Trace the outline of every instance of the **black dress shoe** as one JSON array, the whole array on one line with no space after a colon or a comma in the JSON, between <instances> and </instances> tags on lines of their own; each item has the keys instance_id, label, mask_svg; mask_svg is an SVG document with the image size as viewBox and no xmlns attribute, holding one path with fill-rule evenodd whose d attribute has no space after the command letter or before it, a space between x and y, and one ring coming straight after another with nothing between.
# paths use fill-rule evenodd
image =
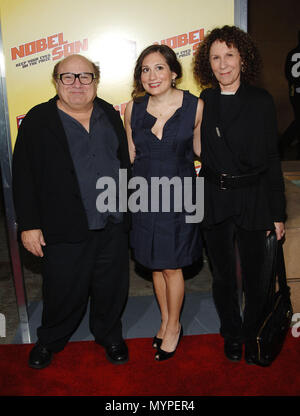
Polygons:
<instances>
[{"instance_id":1,"label":"black dress shoe","mask_svg":"<svg viewBox=\"0 0 300 416\"><path fill-rule=\"evenodd\" d=\"M106 353L106 357L111 363L116 364L122 364L127 362L128 360L128 349L126 343L123 341L124 342L111 344L105 347Z\"/></svg>"},{"instance_id":2,"label":"black dress shoe","mask_svg":"<svg viewBox=\"0 0 300 416\"><path fill-rule=\"evenodd\" d=\"M183 335L183 328L181 324L181 327L180 332L177 344L175 350L171 352L169 352L162 350L159 346L155 356L155 360L158 361L163 361L172 358L174 355L178 346Z\"/></svg>"},{"instance_id":3,"label":"black dress shoe","mask_svg":"<svg viewBox=\"0 0 300 416\"><path fill-rule=\"evenodd\" d=\"M46 367L51 363L53 356L53 352L49 351L48 349L37 343L32 349L29 355L29 359L28 363L29 367L36 369L42 369Z\"/></svg>"},{"instance_id":4,"label":"black dress shoe","mask_svg":"<svg viewBox=\"0 0 300 416\"><path fill-rule=\"evenodd\" d=\"M152 347L156 349L160 348L161 345L163 340L162 339L155 336L153 338Z\"/></svg>"},{"instance_id":5,"label":"black dress shoe","mask_svg":"<svg viewBox=\"0 0 300 416\"><path fill-rule=\"evenodd\" d=\"M231 361L240 361L242 357L242 354L243 344L239 342L227 340L225 340L224 343L224 352L226 357Z\"/></svg>"}]
</instances>

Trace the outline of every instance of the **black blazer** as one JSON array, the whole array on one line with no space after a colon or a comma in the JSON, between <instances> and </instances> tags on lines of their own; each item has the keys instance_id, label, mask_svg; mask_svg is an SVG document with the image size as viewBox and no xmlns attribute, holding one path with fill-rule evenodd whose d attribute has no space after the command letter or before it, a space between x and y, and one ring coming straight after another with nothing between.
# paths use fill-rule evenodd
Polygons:
<instances>
[{"instance_id":1,"label":"black blazer","mask_svg":"<svg viewBox=\"0 0 300 416\"><path fill-rule=\"evenodd\" d=\"M16 214L19 231L34 229L42 229L46 242L53 243L58 242L79 241L85 238L88 232L88 223L81 197L78 183L65 132L58 113L56 102L58 98L57 96L32 108L24 118L19 129L13 155L13 191ZM104 110L117 134L119 141L118 155L121 169L127 169L129 178L131 168L126 135L119 113L114 109L112 105L97 97L94 102ZM124 218L125 229L129 229L129 214L125 213Z\"/></svg>"},{"instance_id":2,"label":"black blazer","mask_svg":"<svg viewBox=\"0 0 300 416\"><path fill-rule=\"evenodd\" d=\"M218 173L247 174L262 172L261 179L255 186L233 191L218 191L215 186L205 180L205 222L214 223L214 217L223 220L222 213L230 205L234 206L237 223L247 229L273 229L273 222L280 222L286 219L285 207L284 184L278 152L278 138L275 106L272 97L266 90L248 85L242 84L235 95L234 108L230 109L230 122L223 127L220 118L220 88L210 88L203 91L200 96L205 102L201 131L201 156L203 164Z\"/></svg>"}]
</instances>

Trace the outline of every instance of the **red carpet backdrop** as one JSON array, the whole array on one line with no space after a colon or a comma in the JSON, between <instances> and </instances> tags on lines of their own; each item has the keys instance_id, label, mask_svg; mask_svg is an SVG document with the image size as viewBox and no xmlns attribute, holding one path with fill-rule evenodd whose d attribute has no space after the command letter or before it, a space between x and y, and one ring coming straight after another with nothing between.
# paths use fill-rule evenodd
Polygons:
<instances>
[{"instance_id":1,"label":"red carpet backdrop","mask_svg":"<svg viewBox=\"0 0 300 416\"><path fill-rule=\"evenodd\" d=\"M294 338L289 335L280 355L271 367L265 368L247 364L243 361L236 363L232 363L226 359L223 353L223 341L219 335L211 335L184 336L176 354L173 359L160 363L155 361L150 339L128 339L130 360L127 364L116 366L107 362L104 349L91 341L69 343L63 352L56 354L50 367L42 370L30 369L27 365L28 353L33 345L0 345L0 395L5 396L296 396L300 395L300 338Z\"/></svg>"}]
</instances>

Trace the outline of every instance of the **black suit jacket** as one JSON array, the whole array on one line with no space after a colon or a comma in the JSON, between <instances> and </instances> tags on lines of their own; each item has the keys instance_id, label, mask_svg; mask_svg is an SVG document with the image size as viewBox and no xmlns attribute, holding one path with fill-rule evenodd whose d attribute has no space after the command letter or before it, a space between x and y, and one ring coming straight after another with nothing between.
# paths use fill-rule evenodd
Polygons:
<instances>
[{"instance_id":1,"label":"black suit jacket","mask_svg":"<svg viewBox=\"0 0 300 416\"><path fill-rule=\"evenodd\" d=\"M205 102L201 131L201 155L203 164L218 173L245 174L264 172L261 176L261 180L254 186L236 191L229 191L233 202L225 201L224 191L217 191L214 186L205 181L205 217L213 224L213 216L212 212L217 213L216 217L221 218L224 208L221 201L239 206L238 223L246 229L272 229L274 222L286 221L285 207L284 184L278 152L278 138L275 106L272 97L266 90L248 85L242 84L236 93L235 106L230 113L230 120L222 132L222 125L219 112L220 88L210 88L203 91L200 96ZM221 138L218 136L221 131ZM220 129L219 133L216 127Z\"/></svg>"},{"instance_id":2,"label":"black suit jacket","mask_svg":"<svg viewBox=\"0 0 300 416\"><path fill-rule=\"evenodd\" d=\"M65 132L58 113L56 102L58 98L57 96L32 108L23 120L19 129L13 156L13 191L16 214L19 231L34 229L41 229L47 243L80 241L86 237L88 232L88 223L81 197L78 183ZM114 109L112 105L97 97L94 102L104 110L117 134L119 141L118 156L120 160L120 169L128 169L128 177L130 173L130 161L126 136L119 113ZM129 214L125 213L124 218L125 229L129 229Z\"/></svg>"}]
</instances>

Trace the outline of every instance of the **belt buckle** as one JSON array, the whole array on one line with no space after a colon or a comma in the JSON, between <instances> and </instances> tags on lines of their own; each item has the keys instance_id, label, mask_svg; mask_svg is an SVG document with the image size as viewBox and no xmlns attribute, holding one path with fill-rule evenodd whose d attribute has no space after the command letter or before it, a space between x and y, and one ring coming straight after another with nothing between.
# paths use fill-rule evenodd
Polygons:
<instances>
[{"instance_id":1,"label":"belt buckle","mask_svg":"<svg viewBox=\"0 0 300 416\"><path fill-rule=\"evenodd\" d=\"M229 174L223 173L221 174L220 175L220 190L227 190L228 188L224 185L224 181L226 177L230 176Z\"/></svg>"}]
</instances>

